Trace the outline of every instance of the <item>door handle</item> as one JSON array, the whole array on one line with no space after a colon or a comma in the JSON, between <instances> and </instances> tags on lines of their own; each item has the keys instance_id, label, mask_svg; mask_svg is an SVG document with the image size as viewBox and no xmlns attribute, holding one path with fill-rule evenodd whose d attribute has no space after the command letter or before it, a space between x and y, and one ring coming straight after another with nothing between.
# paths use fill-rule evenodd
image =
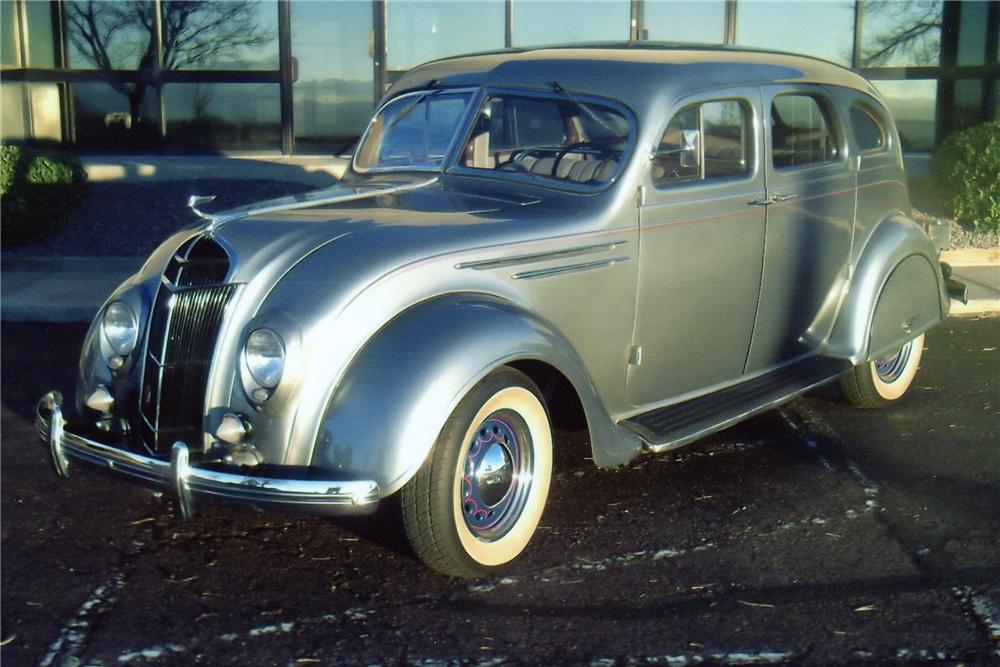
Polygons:
<instances>
[{"instance_id":1,"label":"door handle","mask_svg":"<svg viewBox=\"0 0 1000 667\"><path fill-rule=\"evenodd\" d=\"M766 206L770 205L775 202L763 196L759 196L748 202L749 205L758 206Z\"/></svg>"},{"instance_id":2,"label":"door handle","mask_svg":"<svg viewBox=\"0 0 1000 667\"><path fill-rule=\"evenodd\" d=\"M795 193L791 194L782 194L776 193L771 195L771 202L783 202L791 200L797 198L798 194Z\"/></svg>"}]
</instances>

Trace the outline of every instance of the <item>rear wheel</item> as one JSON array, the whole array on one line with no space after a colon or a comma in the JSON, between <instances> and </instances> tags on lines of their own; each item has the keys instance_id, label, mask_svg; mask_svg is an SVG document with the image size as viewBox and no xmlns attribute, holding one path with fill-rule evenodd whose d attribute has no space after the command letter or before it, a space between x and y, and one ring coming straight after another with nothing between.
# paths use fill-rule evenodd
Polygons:
<instances>
[{"instance_id":1,"label":"rear wheel","mask_svg":"<svg viewBox=\"0 0 1000 667\"><path fill-rule=\"evenodd\" d=\"M902 397L910 387L917 371L922 354L924 338L922 334L887 357L859 365L841 377L840 384L843 392L848 400L854 405L865 408L876 408L888 405Z\"/></svg>"},{"instance_id":2,"label":"rear wheel","mask_svg":"<svg viewBox=\"0 0 1000 667\"><path fill-rule=\"evenodd\" d=\"M538 389L524 373L503 366L482 380L464 397L445 424L427 461L400 494L406 534L417 555L433 568L448 575L470 577L486 575L511 562L523 551L538 526L548 493L552 464L552 440L550 422Z\"/></svg>"}]
</instances>

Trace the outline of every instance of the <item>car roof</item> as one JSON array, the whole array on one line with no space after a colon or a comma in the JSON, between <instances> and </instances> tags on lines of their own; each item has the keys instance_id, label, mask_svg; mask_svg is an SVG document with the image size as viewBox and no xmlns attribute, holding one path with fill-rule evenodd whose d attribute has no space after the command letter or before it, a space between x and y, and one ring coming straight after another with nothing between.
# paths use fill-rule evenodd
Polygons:
<instances>
[{"instance_id":1,"label":"car roof","mask_svg":"<svg viewBox=\"0 0 1000 667\"><path fill-rule=\"evenodd\" d=\"M639 114L652 104L663 105L665 96L675 100L700 91L730 87L796 83L842 86L881 98L870 82L847 68L814 57L749 48L642 42L634 45L621 43L559 46L528 49L514 49L435 60L410 70L392 86L387 97L411 90L433 87L487 86L554 90L555 84L568 91L619 99Z\"/></svg>"}]
</instances>

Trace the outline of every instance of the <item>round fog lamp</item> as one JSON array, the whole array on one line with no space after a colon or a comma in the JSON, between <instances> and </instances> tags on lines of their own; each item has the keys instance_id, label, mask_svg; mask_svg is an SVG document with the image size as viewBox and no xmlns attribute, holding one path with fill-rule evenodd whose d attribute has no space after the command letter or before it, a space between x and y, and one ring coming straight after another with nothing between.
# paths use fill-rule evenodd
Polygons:
<instances>
[{"instance_id":1,"label":"round fog lamp","mask_svg":"<svg viewBox=\"0 0 1000 667\"><path fill-rule=\"evenodd\" d=\"M285 351L283 341L277 333L269 329L263 328L254 331L248 336L245 346L244 355L247 368L254 381L262 387L269 389L275 388L280 381L283 372Z\"/></svg>"},{"instance_id":2,"label":"round fog lamp","mask_svg":"<svg viewBox=\"0 0 1000 667\"><path fill-rule=\"evenodd\" d=\"M121 301L117 301L110 304L106 309L103 317L102 326L103 335L114 353L121 356L128 355L134 348L138 334L138 328L136 316L129 305Z\"/></svg>"}]
</instances>

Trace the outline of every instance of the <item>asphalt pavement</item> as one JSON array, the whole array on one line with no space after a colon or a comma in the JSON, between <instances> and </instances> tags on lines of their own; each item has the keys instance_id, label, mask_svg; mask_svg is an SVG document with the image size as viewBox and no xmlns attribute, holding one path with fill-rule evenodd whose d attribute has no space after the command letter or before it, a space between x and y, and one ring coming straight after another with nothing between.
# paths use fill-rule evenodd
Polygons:
<instances>
[{"instance_id":1,"label":"asphalt pavement","mask_svg":"<svg viewBox=\"0 0 1000 667\"><path fill-rule=\"evenodd\" d=\"M72 387L83 325L3 323L2 432L0 659L4 665L505 665L889 664L1000 665L1000 317L951 318L930 332L916 385L900 404L879 412L848 408L829 387L666 456L644 456L626 468L599 471L587 458L586 432L559 431L552 495L538 534L525 554L505 575L479 581L449 580L426 569L405 549L391 502L372 519L341 521L209 507L188 523L177 519L171 503L103 475L82 473L57 481L30 421L35 399L51 387Z\"/></svg>"}]
</instances>

